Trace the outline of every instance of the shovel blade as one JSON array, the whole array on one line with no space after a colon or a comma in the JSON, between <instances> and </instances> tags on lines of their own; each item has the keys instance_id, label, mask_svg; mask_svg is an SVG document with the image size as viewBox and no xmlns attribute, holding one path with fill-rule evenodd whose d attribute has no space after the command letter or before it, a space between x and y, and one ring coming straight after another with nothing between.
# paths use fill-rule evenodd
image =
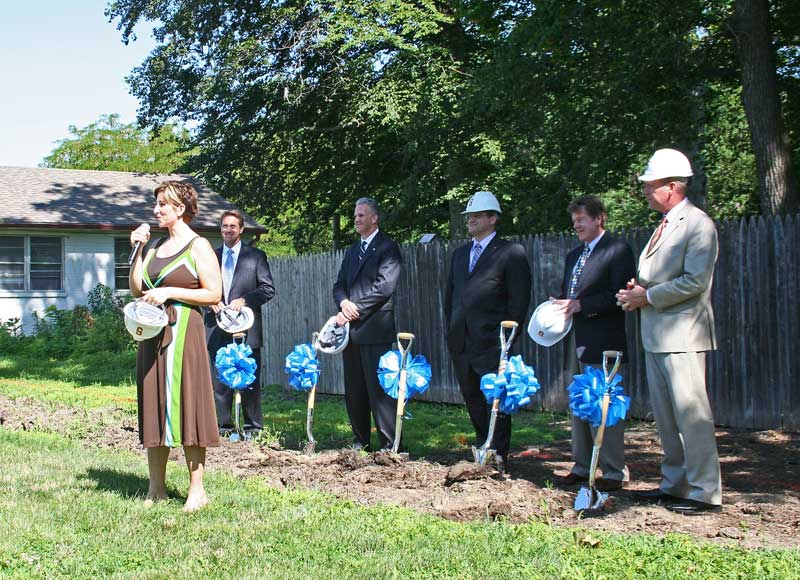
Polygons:
<instances>
[{"instance_id":1,"label":"shovel blade","mask_svg":"<svg viewBox=\"0 0 800 580\"><path fill-rule=\"evenodd\" d=\"M229 438L229 441L232 442L236 442L240 441L240 437L238 433L236 432L232 432Z\"/></svg>"},{"instance_id":2,"label":"shovel blade","mask_svg":"<svg viewBox=\"0 0 800 580\"><path fill-rule=\"evenodd\" d=\"M609 497L607 493L599 492L587 487L582 487L577 494L574 504L574 510L577 512L602 510Z\"/></svg>"},{"instance_id":3,"label":"shovel blade","mask_svg":"<svg viewBox=\"0 0 800 580\"><path fill-rule=\"evenodd\" d=\"M305 446L304 449L304 454L309 455L313 455L315 451L315 441L308 441Z\"/></svg>"},{"instance_id":4,"label":"shovel blade","mask_svg":"<svg viewBox=\"0 0 800 580\"><path fill-rule=\"evenodd\" d=\"M473 457L475 462L481 465L486 465L492 461L496 454L496 450L492 449L486 449L482 447L478 448L473 446L472 449Z\"/></svg>"}]
</instances>

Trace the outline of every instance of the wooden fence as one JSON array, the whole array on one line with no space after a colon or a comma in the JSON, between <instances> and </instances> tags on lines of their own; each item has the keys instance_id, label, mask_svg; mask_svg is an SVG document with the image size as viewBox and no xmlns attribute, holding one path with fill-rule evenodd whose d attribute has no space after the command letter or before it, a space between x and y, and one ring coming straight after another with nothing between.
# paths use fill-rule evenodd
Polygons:
<instances>
[{"instance_id":1,"label":"wooden fence","mask_svg":"<svg viewBox=\"0 0 800 580\"><path fill-rule=\"evenodd\" d=\"M795 349L800 342L800 307L796 296L800 283L800 266L796 249L800 243L800 215L774 218L755 218L718 224L720 248L712 292L719 349L708 356L708 389L717 424L723 426L800 431L800 356ZM332 252L270 261L278 296L264 307L265 348L262 355L266 382L288 385L283 369L285 357L296 343L306 342L336 310L331 292L344 252ZM434 243L402 246L403 272L395 295L397 327L416 334L414 352L425 354L433 370L432 386L420 399L451 403L462 402L444 340L443 292L451 252L459 243ZM578 241L570 235L535 235L515 239L524 245L531 260L533 281L531 309L559 290L565 256ZM538 346L523 332L523 359L534 367L542 388L532 407L564 412L568 401L564 387L572 380L563 372L564 341L549 349ZM647 419L650 411L637 315L630 314L626 321L632 357L630 367L623 383L632 398L632 416ZM343 394L341 356L320 355L323 370L318 389L323 393ZM648 227L618 234L630 243L637 257L653 230Z\"/></svg>"}]
</instances>

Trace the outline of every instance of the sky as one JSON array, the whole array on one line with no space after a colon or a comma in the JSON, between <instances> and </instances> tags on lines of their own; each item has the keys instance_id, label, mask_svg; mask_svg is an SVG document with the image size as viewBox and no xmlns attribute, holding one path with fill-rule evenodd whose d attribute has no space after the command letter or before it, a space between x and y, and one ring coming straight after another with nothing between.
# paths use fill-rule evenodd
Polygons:
<instances>
[{"instance_id":1,"label":"sky","mask_svg":"<svg viewBox=\"0 0 800 580\"><path fill-rule=\"evenodd\" d=\"M0 18L0 166L36 167L55 148L56 142L69 136L69 126L86 127L104 114L119 113L123 123L134 122L138 103L130 93L124 77L145 58L155 45L148 27L137 27L137 40L124 45L115 23L109 23L104 15L105 0L24 0L4 3Z\"/></svg>"}]
</instances>

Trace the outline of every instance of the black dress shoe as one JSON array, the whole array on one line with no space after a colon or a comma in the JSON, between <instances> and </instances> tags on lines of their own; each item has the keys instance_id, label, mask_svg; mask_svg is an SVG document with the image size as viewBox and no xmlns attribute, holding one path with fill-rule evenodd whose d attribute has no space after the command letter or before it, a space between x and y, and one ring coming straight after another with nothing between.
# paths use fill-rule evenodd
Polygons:
<instances>
[{"instance_id":1,"label":"black dress shoe","mask_svg":"<svg viewBox=\"0 0 800 580\"><path fill-rule=\"evenodd\" d=\"M598 478L595 483L595 486L598 491L604 492L617 491L623 488L623 481L615 479Z\"/></svg>"},{"instance_id":2,"label":"black dress shoe","mask_svg":"<svg viewBox=\"0 0 800 580\"><path fill-rule=\"evenodd\" d=\"M636 500L649 503L668 502L683 501L680 499L665 493L658 488L647 490L635 490L631 491L631 496Z\"/></svg>"},{"instance_id":3,"label":"black dress shoe","mask_svg":"<svg viewBox=\"0 0 800 580\"><path fill-rule=\"evenodd\" d=\"M510 478L509 469L509 461L507 456L503 456L497 455L495 458L495 466L501 477L506 478Z\"/></svg>"},{"instance_id":4,"label":"black dress shoe","mask_svg":"<svg viewBox=\"0 0 800 580\"><path fill-rule=\"evenodd\" d=\"M588 477L578 475L572 472L565 476L558 479L556 483L560 485L570 486L584 483L588 482Z\"/></svg>"},{"instance_id":5,"label":"black dress shoe","mask_svg":"<svg viewBox=\"0 0 800 580\"><path fill-rule=\"evenodd\" d=\"M685 515L700 515L706 513L720 512L722 508L720 505L716 505L689 499L681 500L665 506L667 510Z\"/></svg>"}]
</instances>

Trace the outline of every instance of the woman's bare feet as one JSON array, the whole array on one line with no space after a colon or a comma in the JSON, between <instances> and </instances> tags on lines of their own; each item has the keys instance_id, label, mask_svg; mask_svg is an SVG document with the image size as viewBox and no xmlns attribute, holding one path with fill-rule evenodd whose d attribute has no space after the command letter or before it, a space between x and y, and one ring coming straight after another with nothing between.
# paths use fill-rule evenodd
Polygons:
<instances>
[{"instance_id":1,"label":"woman's bare feet","mask_svg":"<svg viewBox=\"0 0 800 580\"><path fill-rule=\"evenodd\" d=\"M184 505L183 510L185 513L189 513L197 511L203 508L209 503L209 498L203 489L197 492L190 492Z\"/></svg>"}]
</instances>

